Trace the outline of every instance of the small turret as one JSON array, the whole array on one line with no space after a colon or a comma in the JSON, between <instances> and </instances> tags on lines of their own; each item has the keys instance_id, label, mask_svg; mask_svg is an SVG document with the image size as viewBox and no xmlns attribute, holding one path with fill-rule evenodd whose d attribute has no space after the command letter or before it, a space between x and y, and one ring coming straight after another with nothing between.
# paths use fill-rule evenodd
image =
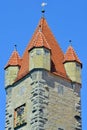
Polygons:
<instances>
[{"instance_id":1,"label":"small turret","mask_svg":"<svg viewBox=\"0 0 87 130\"><path fill-rule=\"evenodd\" d=\"M39 26L38 33L37 31L36 35L33 40L29 48L29 71L30 71L37 68L42 69L40 68L45 69L50 71L51 66L50 57L50 47L43 33L42 32L40 27Z\"/></svg>"},{"instance_id":2,"label":"small turret","mask_svg":"<svg viewBox=\"0 0 87 130\"><path fill-rule=\"evenodd\" d=\"M70 47L69 45L69 48L68 48L64 58L64 64L66 72L69 78L74 82L80 83L81 85L81 72L82 64L79 59L74 50L71 45Z\"/></svg>"},{"instance_id":3,"label":"small turret","mask_svg":"<svg viewBox=\"0 0 87 130\"><path fill-rule=\"evenodd\" d=\"M18 72L21 64L21 59L17 51L15 50L14 50L5 68L5 88L9 86L10 85L12 85L17 77Z\"/></svg>"}]
</instances>

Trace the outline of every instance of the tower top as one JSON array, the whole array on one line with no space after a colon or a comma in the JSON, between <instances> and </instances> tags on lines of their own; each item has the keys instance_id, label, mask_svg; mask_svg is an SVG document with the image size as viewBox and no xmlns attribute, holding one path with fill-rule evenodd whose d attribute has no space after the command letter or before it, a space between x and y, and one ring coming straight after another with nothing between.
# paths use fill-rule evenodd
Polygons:
<instances>
[{"instance_id":1,"label":"tower top","mask_svg":"<svg viewBox=\"0 0 87 130\"><path fill-rule=\"evenodd\" d=\"M50 73L52 73L60 76L67 79L69 78L67 77L65 69L63 64L64 54L56 40L49 27L45 18L43 16L40 20L38 25L32 37L32 38L29 43L25 51L24 52L22 59L21 67L18 73L18 75L17 80L21 79L21 78L29 73L29 54L30 56L29 51L30 50L34 47L36 48L37 47L44 47L50 49L51 53L51 68Z\"/></svg>"}]
</instances>

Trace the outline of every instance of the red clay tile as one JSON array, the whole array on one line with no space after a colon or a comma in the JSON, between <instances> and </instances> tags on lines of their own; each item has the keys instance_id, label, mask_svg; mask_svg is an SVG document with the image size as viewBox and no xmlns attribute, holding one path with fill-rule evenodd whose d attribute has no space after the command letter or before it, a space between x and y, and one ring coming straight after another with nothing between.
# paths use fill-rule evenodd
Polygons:
<instances>
[{"instance_id":1,"label":"red clay tile","mask_svg":"<svg viewBox=\"0 0 87 130\"><path fill-rule=\"evenodd\" d=\"M14 51L13 52L5 68L7 68L9 66L21 66L21 59L17 51L16 50Z\"/></svg>"},{"instance_id":2,"label":"red clay tile","mask_svg":"<svg viewBox=\"0 0 87 130\"><path fill-rule=\"evenodd\" d=\"M68 48L66 53L64 57L64 63L67 62L71 61L75 61L81 64L82 64L74 50L72 46L68 46L70 47Z\"/></svg>"},{"instance_id":3,"label":"red clay tile","mask_svg":"<svg viewBox=\"0 0 87 130\"><path fill-rule=\"evenodd\" d=\"M41 19L37 28L33 35L31 40L28 45L25 51L24 52L22 59L21 67L19 71L17 79L19 79L26 75L28 72L29 74L29 50L33 48L34 47L41 47L43 46L49 49L51 49L51 73L55 73L66 78L67 77L65 69L63 63L64 59L64 55L56 40L51 31L47 23L45 18L41 18Z\"/></svg>"},{"instance_id":4,"label":"red clay tile","mask_svg":"<svg viewBox=\"0 0 87 130\"><path fill-rule=\"evenodd\" d=\"M42 31L41 28L39 28L36 34L33 39L33 40L29 46L29 50L30 50L35 47L35 48L40 47L44 47L48 49L51 49Z\"/></svg>"}]
</instances>

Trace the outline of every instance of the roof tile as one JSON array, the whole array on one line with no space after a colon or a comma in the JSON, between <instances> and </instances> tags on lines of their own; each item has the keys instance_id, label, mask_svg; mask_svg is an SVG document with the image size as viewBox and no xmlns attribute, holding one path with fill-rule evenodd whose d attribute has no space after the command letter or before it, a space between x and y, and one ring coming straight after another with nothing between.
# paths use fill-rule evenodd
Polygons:
<instances>
[{"instance_id":1,"label":"roof tile","mask_svg":"<svg viewBox=\"0 0 87 130\"><path fill-rule=\"evenodd\" d=\"M13 52L5 68L7 68L9 66L21 66L21 59L17 51L16 50L14 51Z\"/></svg>"},{"instance_id":2,"label":"roof tile","mask_svg":"<svg viewBox=\"0 0 87 130\"><path fill-rule=\"evenodd\" d=\"M48 49L51 49L42 31L40 30L42 29L39 29L36 34L33 40L29 46L29 50L30 50L35 47L37 48L38 47L44 47Z\"/></svg>"},{"instance_id":3,"label":"roof tile","mask_svg":"<svg viewBox=\"0 0 87 130\"><path fill-rule=\"evenodd\" d=\"M72 46L69 46L66 53L64 57L64 63L70 61L75 61L81 64L82 64L77 55Z\"/></svg>"},{"instance_id":4,"label":"roof tile","mask_svg":"<svg viewBox=\"0 0 87 130\"><path fill-rule=\"evenodd\" d=\"M32 38L24 52L22 59L21 67L19 71L17 79L19 79L26 75L28 72L29 74L29 50L33 48L34 47L41 47L43 46L49 49L51 49L51 73L55 73L61 76L66 77L67 77L65 69L63 63L64 58L64 54L61 49L55 38L52 33L47 23L45 18L41 18L41 19L32 37Z\"/></svg>"}]
</instances>

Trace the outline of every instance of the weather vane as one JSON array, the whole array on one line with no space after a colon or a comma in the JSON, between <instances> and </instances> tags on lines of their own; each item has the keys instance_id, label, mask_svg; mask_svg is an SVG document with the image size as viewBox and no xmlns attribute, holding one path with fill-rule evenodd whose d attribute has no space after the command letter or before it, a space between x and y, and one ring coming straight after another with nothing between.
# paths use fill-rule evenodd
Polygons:
<instances>
[{"instance_id":1,"label":"weather vane","mask_svg":"<svg viewBox=\"0 0 87 130\"><path fill-rule=\"evenodd\" d=\"M41 4L42 10L43 11L41 11L44 18L45 9L43 8L48 4L44 2Z\"/></svg>"}]
</instances>

